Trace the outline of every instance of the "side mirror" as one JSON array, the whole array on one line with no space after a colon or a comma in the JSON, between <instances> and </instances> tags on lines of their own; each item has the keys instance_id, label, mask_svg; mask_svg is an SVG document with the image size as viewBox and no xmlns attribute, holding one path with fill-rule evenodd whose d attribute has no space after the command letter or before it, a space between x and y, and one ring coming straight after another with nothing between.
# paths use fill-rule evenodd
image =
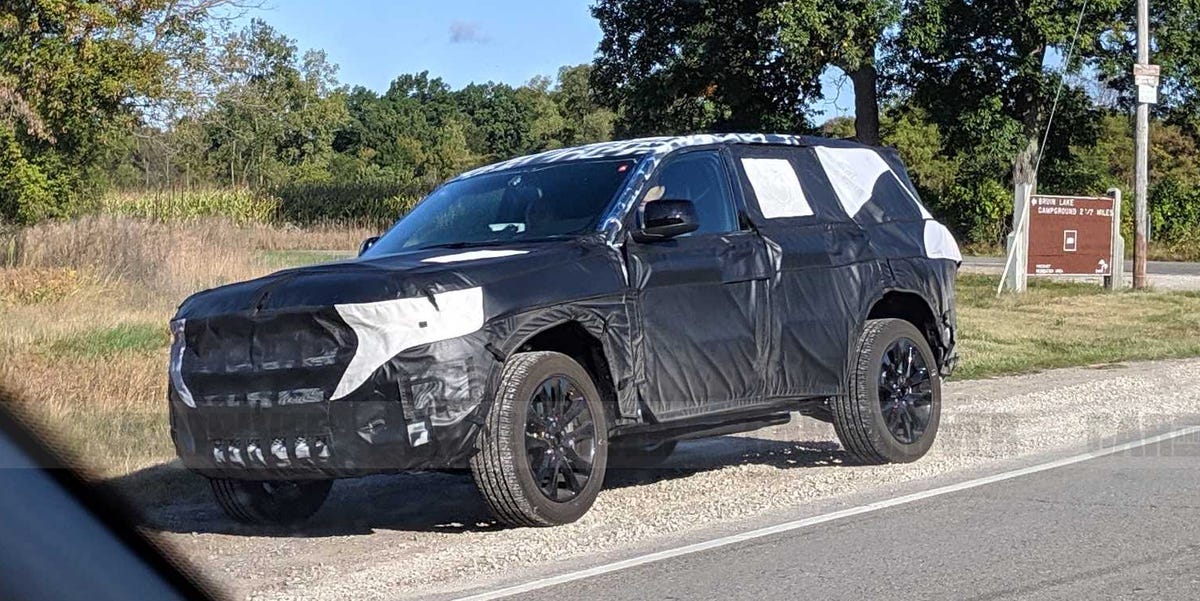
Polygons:
<instances>
[{"instance_id":1,"label":"side mirror","mask_svg":"<svg viewBox=\"0 0 1200 601\"><path fill-rule=\"evenodd\" d=\"M362 256L364 254L378 242L381 236L372 236L363 241L358 252L358 256Z\"/></svg>"},{"instance_id":2,"label":"side mirror","mask_svg":"<svg viewBox=\"0 0 1200 601\"><path fill-rule=\"evenodd\" d=\"M675 200L661 199L645 204L643 211L642 228L633 233L634 239L640 242L647 242L667 239L694 231L700 227L694 204L687 200Z\"/></svg>"}]
</instances>

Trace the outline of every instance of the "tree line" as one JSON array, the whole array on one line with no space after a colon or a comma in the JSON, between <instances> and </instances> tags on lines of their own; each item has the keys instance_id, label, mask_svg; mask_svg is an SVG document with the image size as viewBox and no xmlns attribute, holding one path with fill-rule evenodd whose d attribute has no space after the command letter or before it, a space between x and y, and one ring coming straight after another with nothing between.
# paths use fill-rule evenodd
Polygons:
<instances>
[{"instance_id":1,"label":"tree line","mask_svg":"<svg viewBox=\"0 0 1200 601\"><path fill-rule=\"evenodd\" d=\"M1008 225L1013 183L1034 182L1042 193L1098 193L1132 186L1132 0L987 0L596 0L591 9L603 33L593 64L567 66L521 85L474 83L455 89L428 72L397 75L385 92L344 85L323 51L302 49L262 20L235 20L237 0L16 0L0 8L0 220L26 223L85 212L102 188L247 187L284 194L307 190L306 212L315 206L310 199L337 187L419 193L469 166L552 148L638 135L731 131L815 133L895 146L904 157L928 205L966 241L998 243ZM1152 8L1156 61L1163 66L1164 82L1152 133L1152 200L1154 234L1162 239L1200 237L1200 0L1179 0ZM853 117L822 120L822 78L840 72L854 93Z\"/></svg>"}]
</instances>

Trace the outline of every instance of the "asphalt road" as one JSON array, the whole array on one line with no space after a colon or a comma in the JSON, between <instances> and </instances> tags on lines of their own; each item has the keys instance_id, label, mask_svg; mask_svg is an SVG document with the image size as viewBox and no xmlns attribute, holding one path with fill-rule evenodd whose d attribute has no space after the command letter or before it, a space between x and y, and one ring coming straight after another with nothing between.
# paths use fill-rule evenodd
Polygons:
<instances>
[{"instance_id":1,"label":"asphalt road","mask_svg":"<svg viewBox=\"0 0 1200 601\"><path fill-rule=\"evenodd\" d=\"M1148 273L1152 275L1167 275L1200 276L1200 263L1189 262L1147 261ZM989 257L967 256L963 261L964 266L980 268L994 268L1001 271L1005 264L1005 257ZM1126 273L1132 273L1133 265L1132 261L1126 260L1125 265Z\"/></svg>"},{"instance_id":2,"label":"asphalt road","mask_svg":"<svg viewBox=\"0 0 1200 601\"><path fill-rule=\"evenodd\" d=\"M1132 450L805 528L545 588L520 595L522 599L626 599L749 600L795 598L836 599L1196 599L1200 594L1200 438L1196 434Z\"/></svg>"},{"instance_id":3,"label":"asphalt road","mask_svg":"<svg viewBox=\"0 0 1200 601\"><path fill-rule=\"evenodd\" d=\"M741 435L686 442L658 469L614 471L596 503L581 521L554 528L501 528L492 523L469 475L421 472L340 481L323 509L301 527L281 528L238 525L218 510L203 483L174 463L150 467L108 484L135 493L130 504L144 508L142 529L199 571L216 578L228 598L261 601L320 599L380 600L494 598L499 590L545 597L551 585L565 596L636 598L776 595L852 597L911 586L915 596L956 598L974 592L992 593L1114 566L1133 570L1119 574L1120 582L1160 579L1152 570L1197 568L1169 557L1139 564L1198 538L1184 506L1187 486L1199 483L1195 452L1183 458L1133 459L1129 473L1105 467L1118 464L1086 455L1086 467L1044 463L1193 424L1200 433L1200 358L1060 369L991 379L946 382L939 440L927 456L911 464L872 466L849 465L830 425L807 418ZM1024 482L997 482L996 473L1043 483L1040 488L1023 489ZM1030 466L1054 471L1030 476Z\"/></svg>"}]
</instances>

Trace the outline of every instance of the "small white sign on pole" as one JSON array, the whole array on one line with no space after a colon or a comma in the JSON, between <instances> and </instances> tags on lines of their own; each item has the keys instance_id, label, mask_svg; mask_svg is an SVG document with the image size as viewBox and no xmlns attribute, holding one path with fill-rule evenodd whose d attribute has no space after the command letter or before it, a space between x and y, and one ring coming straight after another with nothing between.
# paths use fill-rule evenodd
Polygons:
<instances>
[{"instance_id":1,"label":"small white sign on pole","mask_svg":"<svg viewBox=\"0 0 1200 601\"><path fill-rule=\"evenodd\" d=\"M1139 64L1135 64L1133 72L1135 83L1137 87L1137 101L1140 103L1153 104L1157 104L1157 88L1159 84L1160 74L1160 65Z\"/></svg>"}]
</instances>

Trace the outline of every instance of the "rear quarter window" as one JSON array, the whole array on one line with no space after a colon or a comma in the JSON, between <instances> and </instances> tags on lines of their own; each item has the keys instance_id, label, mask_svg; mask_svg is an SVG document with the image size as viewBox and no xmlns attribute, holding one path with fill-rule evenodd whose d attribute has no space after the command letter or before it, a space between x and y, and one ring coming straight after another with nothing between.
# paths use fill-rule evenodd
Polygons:
<instances>
[{"instance_id":1,"label":"rear quarter window","mask_svg":"<svg viewBox=\"0 0 1200 601\"><path fill-rule=\"evenodd\" d=\"M734 165L747 208L756 219L780 223L809 224L823 222L843 222L848 219L840 208L832 188L811 148L758 145L743 145L731 147Z\"/></svg>"}]
</instances>

